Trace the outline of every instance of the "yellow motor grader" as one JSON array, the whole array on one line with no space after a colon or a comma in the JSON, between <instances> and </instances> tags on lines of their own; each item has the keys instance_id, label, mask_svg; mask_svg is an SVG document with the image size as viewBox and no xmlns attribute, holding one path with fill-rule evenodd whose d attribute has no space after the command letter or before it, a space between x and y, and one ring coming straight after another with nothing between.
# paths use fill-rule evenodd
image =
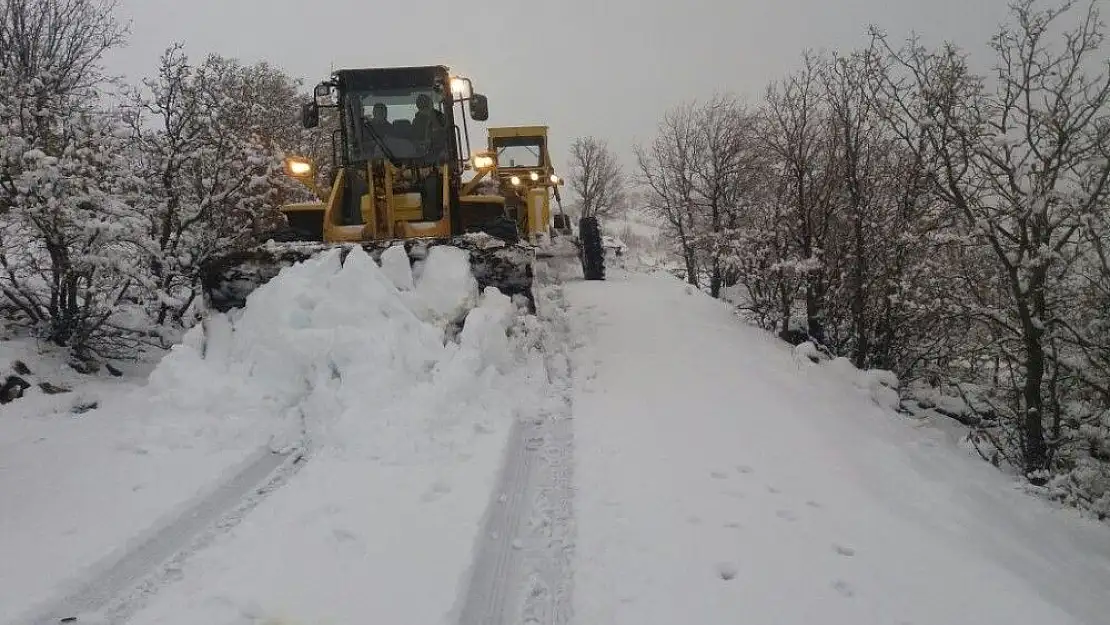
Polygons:
<instances>
[{"instance_id":1,"label":"yellow motor grader","mask_svg":"<svg viewBox=\"0 0 1110 625\"><path fill-rule=\"evenodd\" d=\"M584 278L590 280L604 280L604 254L601 231L596 218L588 217L580 221L577 235L572 229L569 218L563 210L559 188L564 182L555 172L549 152L546 126L489 127L488 150L475 154L474 163L479 174L463 188L468 194L485 185L495 193L504 196L506 213L536 247L537 257L550 258L558 257L577 258L581 264ZM558 213L552 213L552 198L558 208ZM486 175L495 180L491 186L486 181Z\"/></svg>"},{"instance_id":2,"label":"yellow motor grader","mask_svg":"<svg viewBox=\"0 0 1110 625\"><path fill-rule=\"evenodd\" d=\"M221 312L242 306L250 292L277 274L284 267L304 260L328 248L362 246L377 260L385 249L402 243L412 261L424 257L431 245L451 245L469 251L473 273L480 287L497 286L505 295L522 295L534 306L532 287L535 240L549 234L550 204L547 191L561 184L549 162L545 127L491 128L488 149L471 155L467 117L479 122L488 120L487 97L474 92L470 79L452 75L446 66L343 69L315 87L313 100L302 109L302 125L308 129L320 126L321 109L333 109L337 126L332 135L333 166L329 185L318 187L317 163L297 156L285 160L285 173L305 184L318 197L314 201L283 205L287 227L248 249L228 253L205 264L200 276L208 306ZM499 153L514 154L501 167ZM463 182L465 171L475 172L471 180ZM496 181L493 190L482 182Z\"/></svg>"},{"instance_id":3,"label":"yellow motor grader","mask_svg":"<svg viewBox=\"0 0 1110 625\"><path fill-rule=\"evenodd\" d=\"M472 161L476 175L464 184L463 193L468 197L487 194L504 198L505 215L532 245L546 243L553 234L566 232L567 218L562 211L559 187L565 183L556 173L548 149L548 128L544 126L489 127L487 149L474 154ZM558 214L552 215L552 199L560 209Z\"/></svg>"}]
</instances>

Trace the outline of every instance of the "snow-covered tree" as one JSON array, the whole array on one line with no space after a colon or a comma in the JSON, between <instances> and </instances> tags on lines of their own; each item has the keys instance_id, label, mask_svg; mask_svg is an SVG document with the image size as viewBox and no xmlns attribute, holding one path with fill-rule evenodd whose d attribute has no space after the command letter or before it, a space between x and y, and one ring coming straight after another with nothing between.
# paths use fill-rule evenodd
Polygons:
<instances>
[{"instance_id":1,"label":"snow-covered tree","mask_svg":"<svg viewBox=\"0 0 1110 625\"><path fill-rule=\"evenodd\" d=\"M1011 423L1020 441L1020 462L1027 474L1040 482L1062 444L1066 386L1084 383L1085 368L1074 368L1070 352L1093 344L1087 328L1076 319L1074 267L1087 256L1088 242L1082 237L1110 200L1110 74L1088 74L1089 59L1098 54L1104 39L1094 2L1079 19L1076 26L1059 33L1060 46L1053 43L1053 29L1076 5L1069 1L1058 9L1036 10L1031 0L1022 0L1013 7L1014 24L1005 26L991 43L998 58L992 87L971 73L963 56L951 46L934 53L914 44L895 51L880 34L875 37L904 73L883 85L914 130L900 133L906 146L926 156L934 166L935 192L945 201L969 241L988 250L999 281L989 300L973 302L969 312L989 326L1007 367L1007 406L1013 416Z\"/></svg>"},{"instance_id":2,"label":"snow-covered tree","mask_svg":"<svg viewBox=\"0 0 1110 625\"><path fill-rule=\"evenodd\" d=\"M127 345L144 327L134 314L137 288L144 281L137 252L146 243L136 203L142 182L132 174L127 158L129 147L119 119L99 108L99 86L106 82L98 64L104 52L122 42L123 31L111 15L112 5L86 0L7 0L0 4L0 288L9 312L59 346L70 347L79 358L125 354Z\"/></svg>"},{"instance_id":3,"label":"snow-covered tree","mask_svg":"<svg viewBox=\"0 0 1110 625\"><path fill-rule=\"evenodd\" d=\"M151 185L147 205L148 231L153 244L148 254L158 305L157 322L184 321L198 295L197 284L199 267L214 255L254 243L264 233L276 229L282 221L275 206L303 191L281 174L282 145L296 140L292 112L296 110L296 91L292 81L264 65L245 67L223 57L209 56L203 64L193 67L177 45L163 54L156 77L145 81L146 92L133 91L128 118L140 156L137 170Z\"/></svg>"}]
</instances>

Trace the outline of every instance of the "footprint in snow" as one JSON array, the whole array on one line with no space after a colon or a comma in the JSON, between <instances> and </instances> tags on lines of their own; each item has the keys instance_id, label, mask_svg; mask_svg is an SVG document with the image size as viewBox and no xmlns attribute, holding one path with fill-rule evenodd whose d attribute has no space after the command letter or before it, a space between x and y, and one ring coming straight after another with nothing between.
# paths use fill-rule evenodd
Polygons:
<instances>
[{"instance_id":1,"label":"footprint in snow","mask_svg":"<svg viewBox=\"0 0 1110 625\"><path fill-rule=\"evenodd\" d=\"M854 556L856 552L853 548L837 544L833 545L835 551L840 555L849 557Z\"/></svg>"},{"instance_id":2,"label":"footprint in snow","mask_svg":"<svg viewBox=\"0 0 1110 625\"><path fill-rule=\"evenodd\" d=\"M819 509L823 507L821 503L811 500L807 501L806 500L806 505L812 508Z\"/></svg>"},{"instance_id":3,"label":"footprint in snow","mask_svg":"<svg viewBox=\"0 0 1110 625\"><path fill-rule=\"evenodd\" d=\"M716 566L717 576L726 581L734 579L738 573L738 568L734 563L728 562L719 562Z\"/></svg>"},{"instance_id":4,"label":"footprint in snow","mask_svg":"<svg viewBox=\"0 0 1110 625\"><path fill-rule=\"evenodd\" d=\"M783 509L776 512L776 516L781 519L789 521L794 521L798 519L796 515L793 511Z\"/></svg>"},{"instance_id":5,"label":"footprint in snow","mask_svg":"<svg viewBox=\"0 0 1110 625\"><path fill-rule=\"evenodd\" d=\"M738 465L736 468L737 472L743 474L750 474L754 472L754 470L751 466L747 465Z\"/></svg>"},{"instance_id":6,"label":"footprint in snow","mask_svg":"<svg viewBox=\"0 0 1110 625\"><path fill-rule=\"evenodd\" d=\"M443 481L437 481L422 495L421 500L425 502L431 502L439 499L452 491L451 486Z\"/></svg>"},{"instance_id":7,"label":"footprint in snow","mask_svg":"<svg viewBox=\"0 0 1110 625\"><path fill-rule=\"evenodd\" d=\"M724 472L718 471L714 471L710 474L712 478L720 480L726 479L728 478L728 474Z\"/></svg>"},{"instance_id":8,"label":"footprint in snow","mask_svg":"<svg viewBox=\"0 0 1110 625\"><path fill-rule=\"evenodd\" d=\"M347 530L337 528L332 530L332 536L335 541L341 543L353 542L357 540L357 537L354 533Z\"/></svg>"},{"instance_id":9,"label":"footprint in snow","mask_svg":"<svg viewBox=\"0 0 1110 625\"><path fill-rule=\"evenodd\" d=\"M781 494L781 490L775 487L771 486L767 486L766 489L768 493L773 494Z\"/></svg>"},{"instance_id":10,"label":"footprint in snow","mask_svg":"<svg viewBox=\"0 0 1110 625\"><path fill-rule=\"evenodd\" d=\"M855 593L854 588L847 582L843 580L835 580L832 584L832 588L845 597L853 597Z\"/></svg>"}]
</instances>

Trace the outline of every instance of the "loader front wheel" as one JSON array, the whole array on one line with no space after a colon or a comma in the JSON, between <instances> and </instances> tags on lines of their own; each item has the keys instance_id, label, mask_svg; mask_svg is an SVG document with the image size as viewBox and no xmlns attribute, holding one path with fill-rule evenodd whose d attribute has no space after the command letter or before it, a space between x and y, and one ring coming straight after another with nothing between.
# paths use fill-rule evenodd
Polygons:
<instances>
[{"instance_id":1,"label":"loader front wheel","mask_svg":"<svg viewBox=\"0 0 1110 625\"><path fill-rule=\"evenodd\" d=\"M583 277L587 280L605 280L604 251L599 224L596 217L583 217L579 223L580 251L583 273Z\"/></svg>"}]
</instances>

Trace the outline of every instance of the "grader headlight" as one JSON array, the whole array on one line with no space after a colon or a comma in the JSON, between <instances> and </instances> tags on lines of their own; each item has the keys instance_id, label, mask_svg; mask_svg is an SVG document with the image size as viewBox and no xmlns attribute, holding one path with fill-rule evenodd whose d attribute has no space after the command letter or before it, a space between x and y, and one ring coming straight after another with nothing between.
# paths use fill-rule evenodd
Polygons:
<instances>
[{"instance_id":1,"label":"grader headlight","mask_svg":"<svg viewBox=\"0 0 1110 625\"><path fill-rule=\"evenodd\" d=\"M510 183L514 186L519 186L521 183L521 179L517 176L512 176L510 179Z\"/></svg>"},{"instance_id":2,"label":"grader headlight","mask_svg":"<svg viewBox=\"0 0 1110 625\"><path fill-rule=\"evenodd\" d=\"M534 171L530 173L530 177L532 181L538 181L539 179L539 173Z\"/></svg>"},{"instance_id":3,"label":"grader headlight","mask_svg":"<svg viewBox=\"0 0 1110 625\"><path fill-rule=\"evenodd\" d=\"M559 184L560 180L560 179L557 175L553 174L550 176L550 180L552 184Z\"/></svg>"}]
</instances>

